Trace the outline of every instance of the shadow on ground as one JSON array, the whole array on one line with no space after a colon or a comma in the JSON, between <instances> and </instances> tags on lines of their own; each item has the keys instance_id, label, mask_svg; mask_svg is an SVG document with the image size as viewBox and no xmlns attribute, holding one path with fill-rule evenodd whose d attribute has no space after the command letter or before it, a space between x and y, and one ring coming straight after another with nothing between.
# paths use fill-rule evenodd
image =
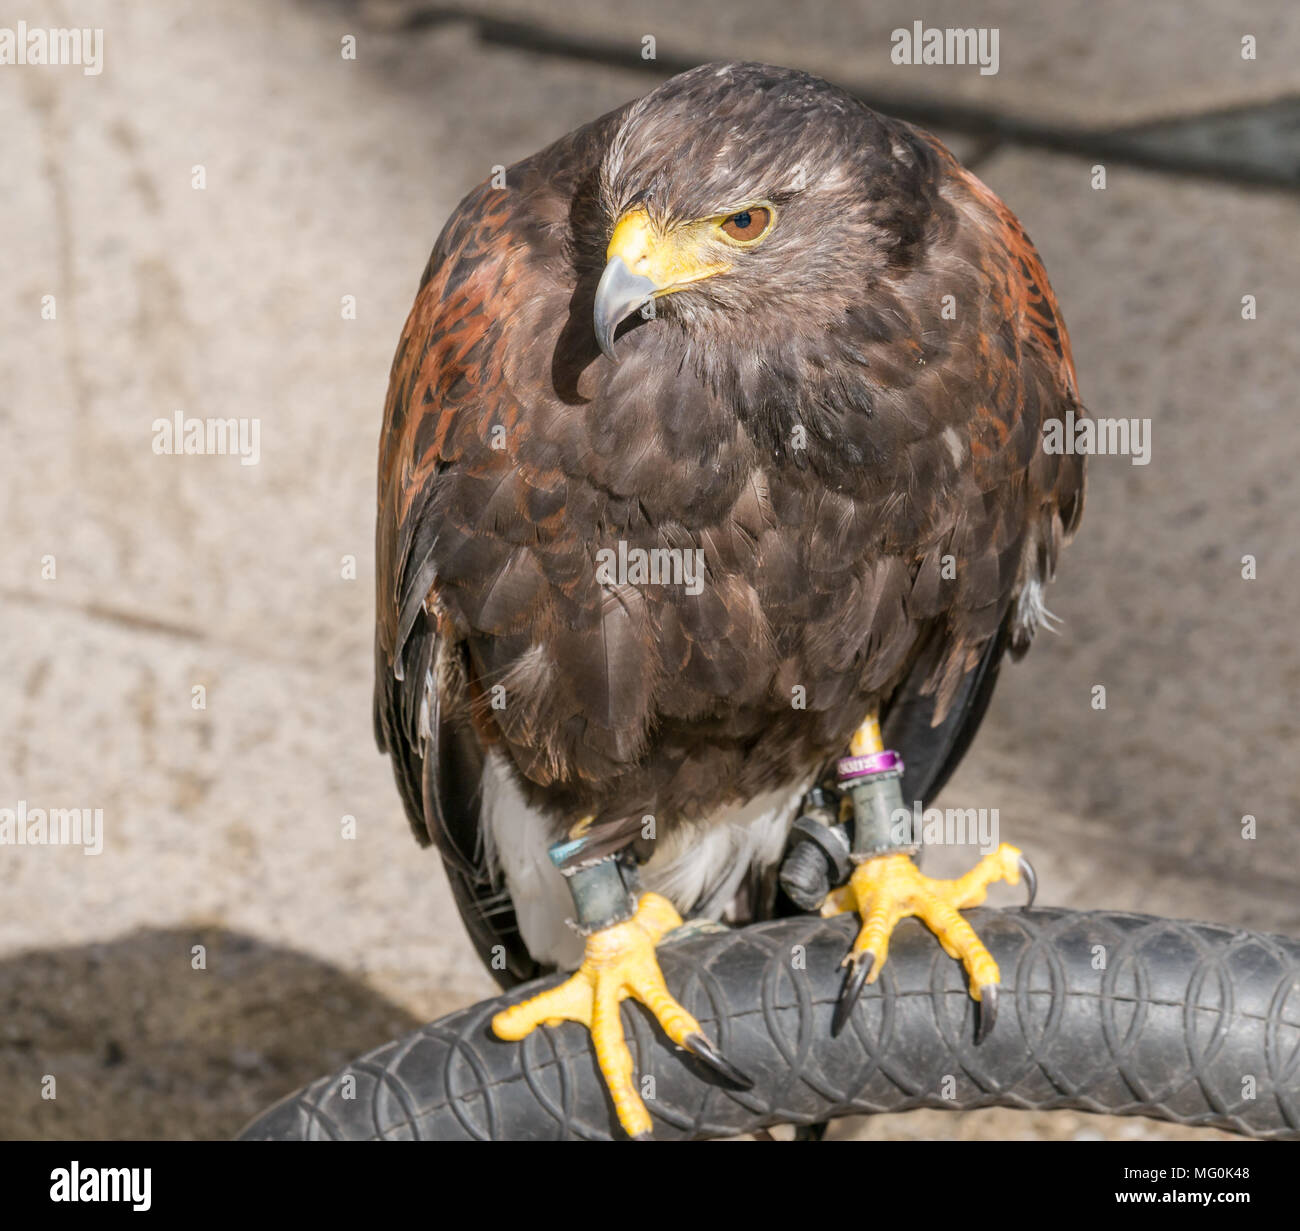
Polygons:
<instances>
[{"instance_id":1,"label":"shadow on ground","mask_svg":"<svg viewBox=\"0 0 1300 1231\"><path fill-rule=\"evenodd\" d=\"M316 959L223 929L146 929L104 944L26 952L0 963L3 1048L0 1052L0 1139L228 1139L271 1101L420 1023L365 984ZM192 950L203 945L206 969L193 969ZM54 1099L41 1096L46 1074L55 1077Z\"/></svg>"}]
</instances>

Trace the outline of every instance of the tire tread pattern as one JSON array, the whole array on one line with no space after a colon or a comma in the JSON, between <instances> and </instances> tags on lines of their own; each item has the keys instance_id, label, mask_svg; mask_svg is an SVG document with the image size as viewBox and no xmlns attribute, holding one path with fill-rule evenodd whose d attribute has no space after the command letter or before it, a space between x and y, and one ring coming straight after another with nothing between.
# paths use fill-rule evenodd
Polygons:
<instances>
[{"instance_id":1,"label":"tire tread pattern","mask_svg":"<svg viewBox=\"0 0 1300 1231\"><path fill-rule=\"evenodd\" d=\"M624 1003L624 1025L658 1138L695 1139L739 1134L778 1124L808 1124L841 1116L928 1107L961 1110L992 1106L1141 1115L1263 1138L1300 1138L1300 942L1239 929L1125 913L981 909L965 913L999 963L1002 975L997 1026L984 1044L974 1046L975 1009L961 969L914 919L900 924L879 981L865 989L849 1026L834 1040L829 1027L855 920L800 917L693 936L659 950L668 985L733 1062L755 1079L755 1089L741 1093L719 1085L698 1063L666 1041L641 1006ZM502 1043L489 1030L498 1009L557 981L553 977L443 1018L382 1047L281 1101L244 1129L245 1140L478 1139L605 1139L620 1137L584 1029L573 1024L541 1029L519 1043Z\"/></svg>"}]
</instances>

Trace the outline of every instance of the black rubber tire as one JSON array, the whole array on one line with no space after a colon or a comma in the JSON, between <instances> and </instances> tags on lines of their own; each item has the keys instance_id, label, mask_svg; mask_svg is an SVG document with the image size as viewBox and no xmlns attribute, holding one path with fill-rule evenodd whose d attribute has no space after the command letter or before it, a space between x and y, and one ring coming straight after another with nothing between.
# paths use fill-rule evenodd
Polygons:
<instances>
[{"instance_id":1,"label":"black rubber tire","mask_svg":"<svg viewBox=\"0 0 1300 1231\"><path fill-rule=\"evenodd\" d=\"M1300 1138L1300 942L1225 927L1121 913L982 909L965 913L1000 965L1002 982L996 1027L980 1045L974 1045L975 1010L960 967L914 919L899 925L880 981L866 988L849 1025L833 1040L829 1025L855 920L799 917L686 939L659 950L667 984L729 1058L756 1081L750 1092L733 1092L669 1042L641 1006L625 1002L624 1020L639 1079L654 1079L649 1105L658 1139L731 1136L778 1124L808 1124L850 1114L933 1108L1070 1108L1223 1128L1253 1137ZM244 1129L243 1140L406 1139L606 1139L620 1136L584 1029L572 1024L540 1029L520 1043L502 1043L491 1034L489 1020L498 1009L557 981L552 978L456 1013L381 1048L280 1102Z\"/></svg>"}]
</instances>

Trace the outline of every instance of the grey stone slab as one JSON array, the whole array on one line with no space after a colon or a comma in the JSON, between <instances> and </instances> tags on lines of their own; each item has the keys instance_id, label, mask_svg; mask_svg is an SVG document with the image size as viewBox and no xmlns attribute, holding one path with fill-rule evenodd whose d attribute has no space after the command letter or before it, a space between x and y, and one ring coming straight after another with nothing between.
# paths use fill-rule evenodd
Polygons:
<instances>
[{"instance_id":1,"label":"grey stone slab","mask_svg":"<svg viewBox=\"0 0 1300 1231\"><path fill-rule=\"evenodd\" d=\"M907 96L996 110L1022 118L1082 127L1109 125L1271 99L1300 89L1300 24L1290 0L1252 0L1227 6L1215 0L1036 4L1021 0L992 0L973 9L961 0L938 0L921 8L906 1L835 0L815 5L794 5L773 0L702 4L689 0L470 0L458 7L485 20L489 37L558 49L564 45L640 61L646 36L654 36L657 57L669 64L740 58L792 65L887 96ZM893 63L894 31L912 31L918 19L929 29L998 29L998 72L986 76L972 66ZM361 10L379 23L443 8L408 0L374 0ZM1256 39L1256 59L1242 59L1242 38Z\"/></svg>"},{"instance_id":2,"label":"grey stone slab","mask_svg":"<svg viewBox=\"0 0 1300 1231\"><path fill-rule=\"evenodd\" d=\"M1293 188L1300 185L1300 97L1291 97L1263 105L1202 114L1193 119L1175 119L1118 130L1098 151L1104 155L1108 144L1114 152L1149 167L1211 174L1239 182L1256 182Z\"/></svg>"}]
</instances>

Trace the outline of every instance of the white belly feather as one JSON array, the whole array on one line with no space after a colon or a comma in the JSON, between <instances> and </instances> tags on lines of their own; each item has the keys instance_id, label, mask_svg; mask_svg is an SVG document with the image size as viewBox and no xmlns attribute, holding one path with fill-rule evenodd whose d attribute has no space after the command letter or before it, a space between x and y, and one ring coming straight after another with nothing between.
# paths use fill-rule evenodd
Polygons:
<instances>
[{"instance_id":1,"label":"white belly feather","mask_svg":"<svg viewBox=\"0 0 1300 1231\"><path fill-rule=\"evenodd\" d=\"M653 858L640 869L643 887L666 896L684 916L720 918L753 865L768 869L779 860L808 781L791 788L763 795L700 823L681 826L658 844ZM488 754L483 777L482 820L490 859L501 869L514 904L521 935L533 957L571 970L581 962L584 941L566 922L574 913L567 884L551 862L547 852L552 839L546 819L528 805L499 753L494 750Z\"/></svg>"}]
</instances>

